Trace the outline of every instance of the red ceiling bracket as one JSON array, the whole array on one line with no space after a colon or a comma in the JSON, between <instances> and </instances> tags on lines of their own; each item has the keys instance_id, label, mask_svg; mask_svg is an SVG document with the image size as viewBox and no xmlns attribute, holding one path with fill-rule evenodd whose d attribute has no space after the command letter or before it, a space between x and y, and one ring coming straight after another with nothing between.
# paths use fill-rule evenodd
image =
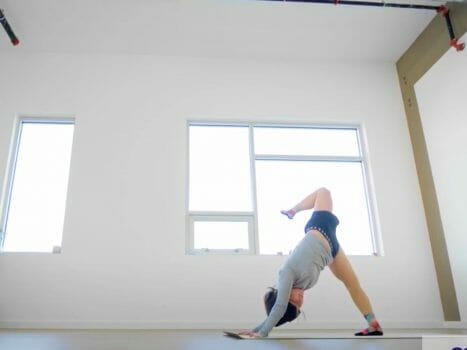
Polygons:
<instances>
[{"instance_id":1,"label":"red ceiling bracket","mask_svg":"<svg viewBox=\"0 0 467 350\"><path fill-rule=\"evenodd\" d=\"M450 38L450 46L456 49L456 51L463 51L465 47L465 44L463 43L458 42L458 40L455 36L450 16L450 12L448 8L446 6L442 5L437 10L437 12L441 14L445 19L449 34Z\"/></svg>"}]
</instances>

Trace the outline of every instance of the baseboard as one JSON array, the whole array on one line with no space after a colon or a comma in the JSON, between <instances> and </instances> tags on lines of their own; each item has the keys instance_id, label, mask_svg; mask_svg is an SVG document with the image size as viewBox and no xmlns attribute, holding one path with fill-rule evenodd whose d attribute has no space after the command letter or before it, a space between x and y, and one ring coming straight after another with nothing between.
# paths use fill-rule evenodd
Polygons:
<instances>
[{"instance_id":1,"label":"baseboard","mask_svg":"<svg viewBox=\"0 0 467 350\"><path fill-rule=\"evenodd\" d=\"M241 323L237 322L202 323L198 322L164 322L142 321L59 321L0 321L0 329L105 329L151 330L212 330L235 329L251 329L257 325L250 322ZM365 326L364 322L302 322L298 321L279 328L284 331L291 330L352 330L359 329ZM465 328L460 325L453 325L435 321L422 321L404 322L386 321L382 323L385 330L396 329L428 329Z\"/></svg>"},{"instance_id":2,"label":"baseboard","mask_svg":"<svg viewBox=\"0 0 467 350\"><path fill-rule=\"evenodd\" d=\"M448 321L450 322L444 322L444 328L457 329L466 329L467 331L467 322L458 321L454 322L452 321Z\"/></svg>"}]
</instances>

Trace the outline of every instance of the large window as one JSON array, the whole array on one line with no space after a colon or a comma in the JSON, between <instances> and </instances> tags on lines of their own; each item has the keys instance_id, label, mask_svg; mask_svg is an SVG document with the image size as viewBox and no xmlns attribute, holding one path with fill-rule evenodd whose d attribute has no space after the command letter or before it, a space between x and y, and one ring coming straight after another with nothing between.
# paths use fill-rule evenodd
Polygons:
<instances>
[{"instance_id":1,"label":"large window","mask_svg":"<svg viewBox=\"0 0 467 350\"><path fill-rule=\"evenodd\" d=\"M189 183L187 252L192 253L205 253L288 254L303 236L303 229L312 212L300 212L292 221L280 214L280 209L288 209L315 189L323 186L332 190L335 214L339 217L338 238L348 254L361 255L373 255L378 253L365 156L358 127L352 126L341 127L269 125L259 124L222 124L191 122L189 126Z\"/></svg>"},{"instance_id":2,"label":"large window","mask_svg":"<svg viewBox=\"0 0 467 350\"><path fill-rule=\"evenodd\" d=\"M6 185L3 192L1 207L0 226L0 240L2 252L59 252L61 244L70 164L74 124L72 120L41 119L19 119L17 125L6 178Z\"/></svg>"}]
</instances>

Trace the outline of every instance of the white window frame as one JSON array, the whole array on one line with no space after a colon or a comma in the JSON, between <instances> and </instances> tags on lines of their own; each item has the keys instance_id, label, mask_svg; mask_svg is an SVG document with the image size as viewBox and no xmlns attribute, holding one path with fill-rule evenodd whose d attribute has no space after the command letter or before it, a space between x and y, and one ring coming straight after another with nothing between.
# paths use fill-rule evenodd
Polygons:
<instances>
[{"instance_id":1,"label":"white window frame","mask_svg":"<svg viewBox=\"0 0 467 350\"><path fill-rule=\"evenodd\" d=\"M189 227L189 233L187 241L187 252L190 254L232 254L249 255L254 254L254 250L251 248L255 246L254 231L254 225L255 219L252 212L213 212L205 211L201 212L191 211L188 217ZM207 248L199 249L194 249L194 222L205 222L207 221L220 222L244 222L248 224L248 235L249 249L238 248L228 249L211 249Z\"/></svg>"},{"instance_id":2,"label":"white window frame","mask_svg":"<svg viewBox=\"0 0 467 350\"><path fill-rule=\"evenodd\" d=\"M48 124L71 124L75 125L75 118L70 116L59 117L27 116L18 116L15 119L10 146L10 150L5 175L2 192L2 196L0 198L0 253L15 254L24 254L27 252L4 252L3 249L4 243L6 236L6 229L13 186L17 161L22 131L23 124L27 123ZM48 254L52 253L54 254L61 253L61 246L54 246L52 252L28 252L26 253Z\"/></svg>"},{"instance_id":3,"label":"white window frame","mask_svg":"<svg viewBox=\"0 0 467 350\"><path fill-rule=\"evenodd\" d=\"M239 254L237 253L260 255L259 248L258 216L255 164L257 160L315 161L354 162L361 163L365 194L367 203L370 231L374 256L383 256L384 254L376 212L376 206L374 196L374 189L371 179L368 155L362 132L362 126L358 124L325 124L315 123L311 124L295 123L291 124L272 122L235 122L201 121L188 120L187 125L187 192L186 199L187 227L186 254ZM196 211L189 211L189 148L190 144L189 135L190 126L196 126L249 127L250 168L252 204L253 212L234 212ZM357 135L360 156L298 156L284 155L256 154L254 148L254 127L300 128L311 129L348 129L355 130ZM238 218L247 218L252 221L249 225L249 249L240 252L236 249L208 250L194 249L194 221L242 221ZM283 255L282 252L275 255Z\"/></svg>"}]
</instances>

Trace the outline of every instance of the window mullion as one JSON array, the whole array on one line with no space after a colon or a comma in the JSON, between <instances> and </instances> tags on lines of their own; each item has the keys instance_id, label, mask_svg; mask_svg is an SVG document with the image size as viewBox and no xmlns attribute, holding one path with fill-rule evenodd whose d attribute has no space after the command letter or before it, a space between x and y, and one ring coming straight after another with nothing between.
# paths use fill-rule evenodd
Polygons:
<instances>
[{"instance_id":1,"label":"window mullion","mask_svg":"<svg viewBox=\"0 0 467 350\"><path fill-rule=\"evenodd\" d=\"M259 242L258 221L257 194L256 177L255 158L254 135L254 128L251 123L249 126L249 140L250 162L251 190L253 210L253 233L250 233L250 243L255 254L259 254Z\"/></svg>"},{"instance_id":2,"label":"window mullion","mask_svg":"<svg viewBox=\"0 0 467 350\"><path fill-rule=\"evenodd\" d=\"M321 161L342 162L362 162L363 158L362 157L340 156L320 156L288 155L280 155L260 154L255 155L255 160L259 160L280 161L280 160L287 161Z\"/></svg>"},{"instance_id":3,"label":"window mullion","mask_svg":"<svg viewBox=\"0 0 467 350\"><path fill-rule=\"evenodd\" d=\"M246 211L242 212L238 211L190 211L188 216L195 217L197 216L210 217L250 217L254 215L254 213L250 211Z\"/></svg>"}]
</instances>

